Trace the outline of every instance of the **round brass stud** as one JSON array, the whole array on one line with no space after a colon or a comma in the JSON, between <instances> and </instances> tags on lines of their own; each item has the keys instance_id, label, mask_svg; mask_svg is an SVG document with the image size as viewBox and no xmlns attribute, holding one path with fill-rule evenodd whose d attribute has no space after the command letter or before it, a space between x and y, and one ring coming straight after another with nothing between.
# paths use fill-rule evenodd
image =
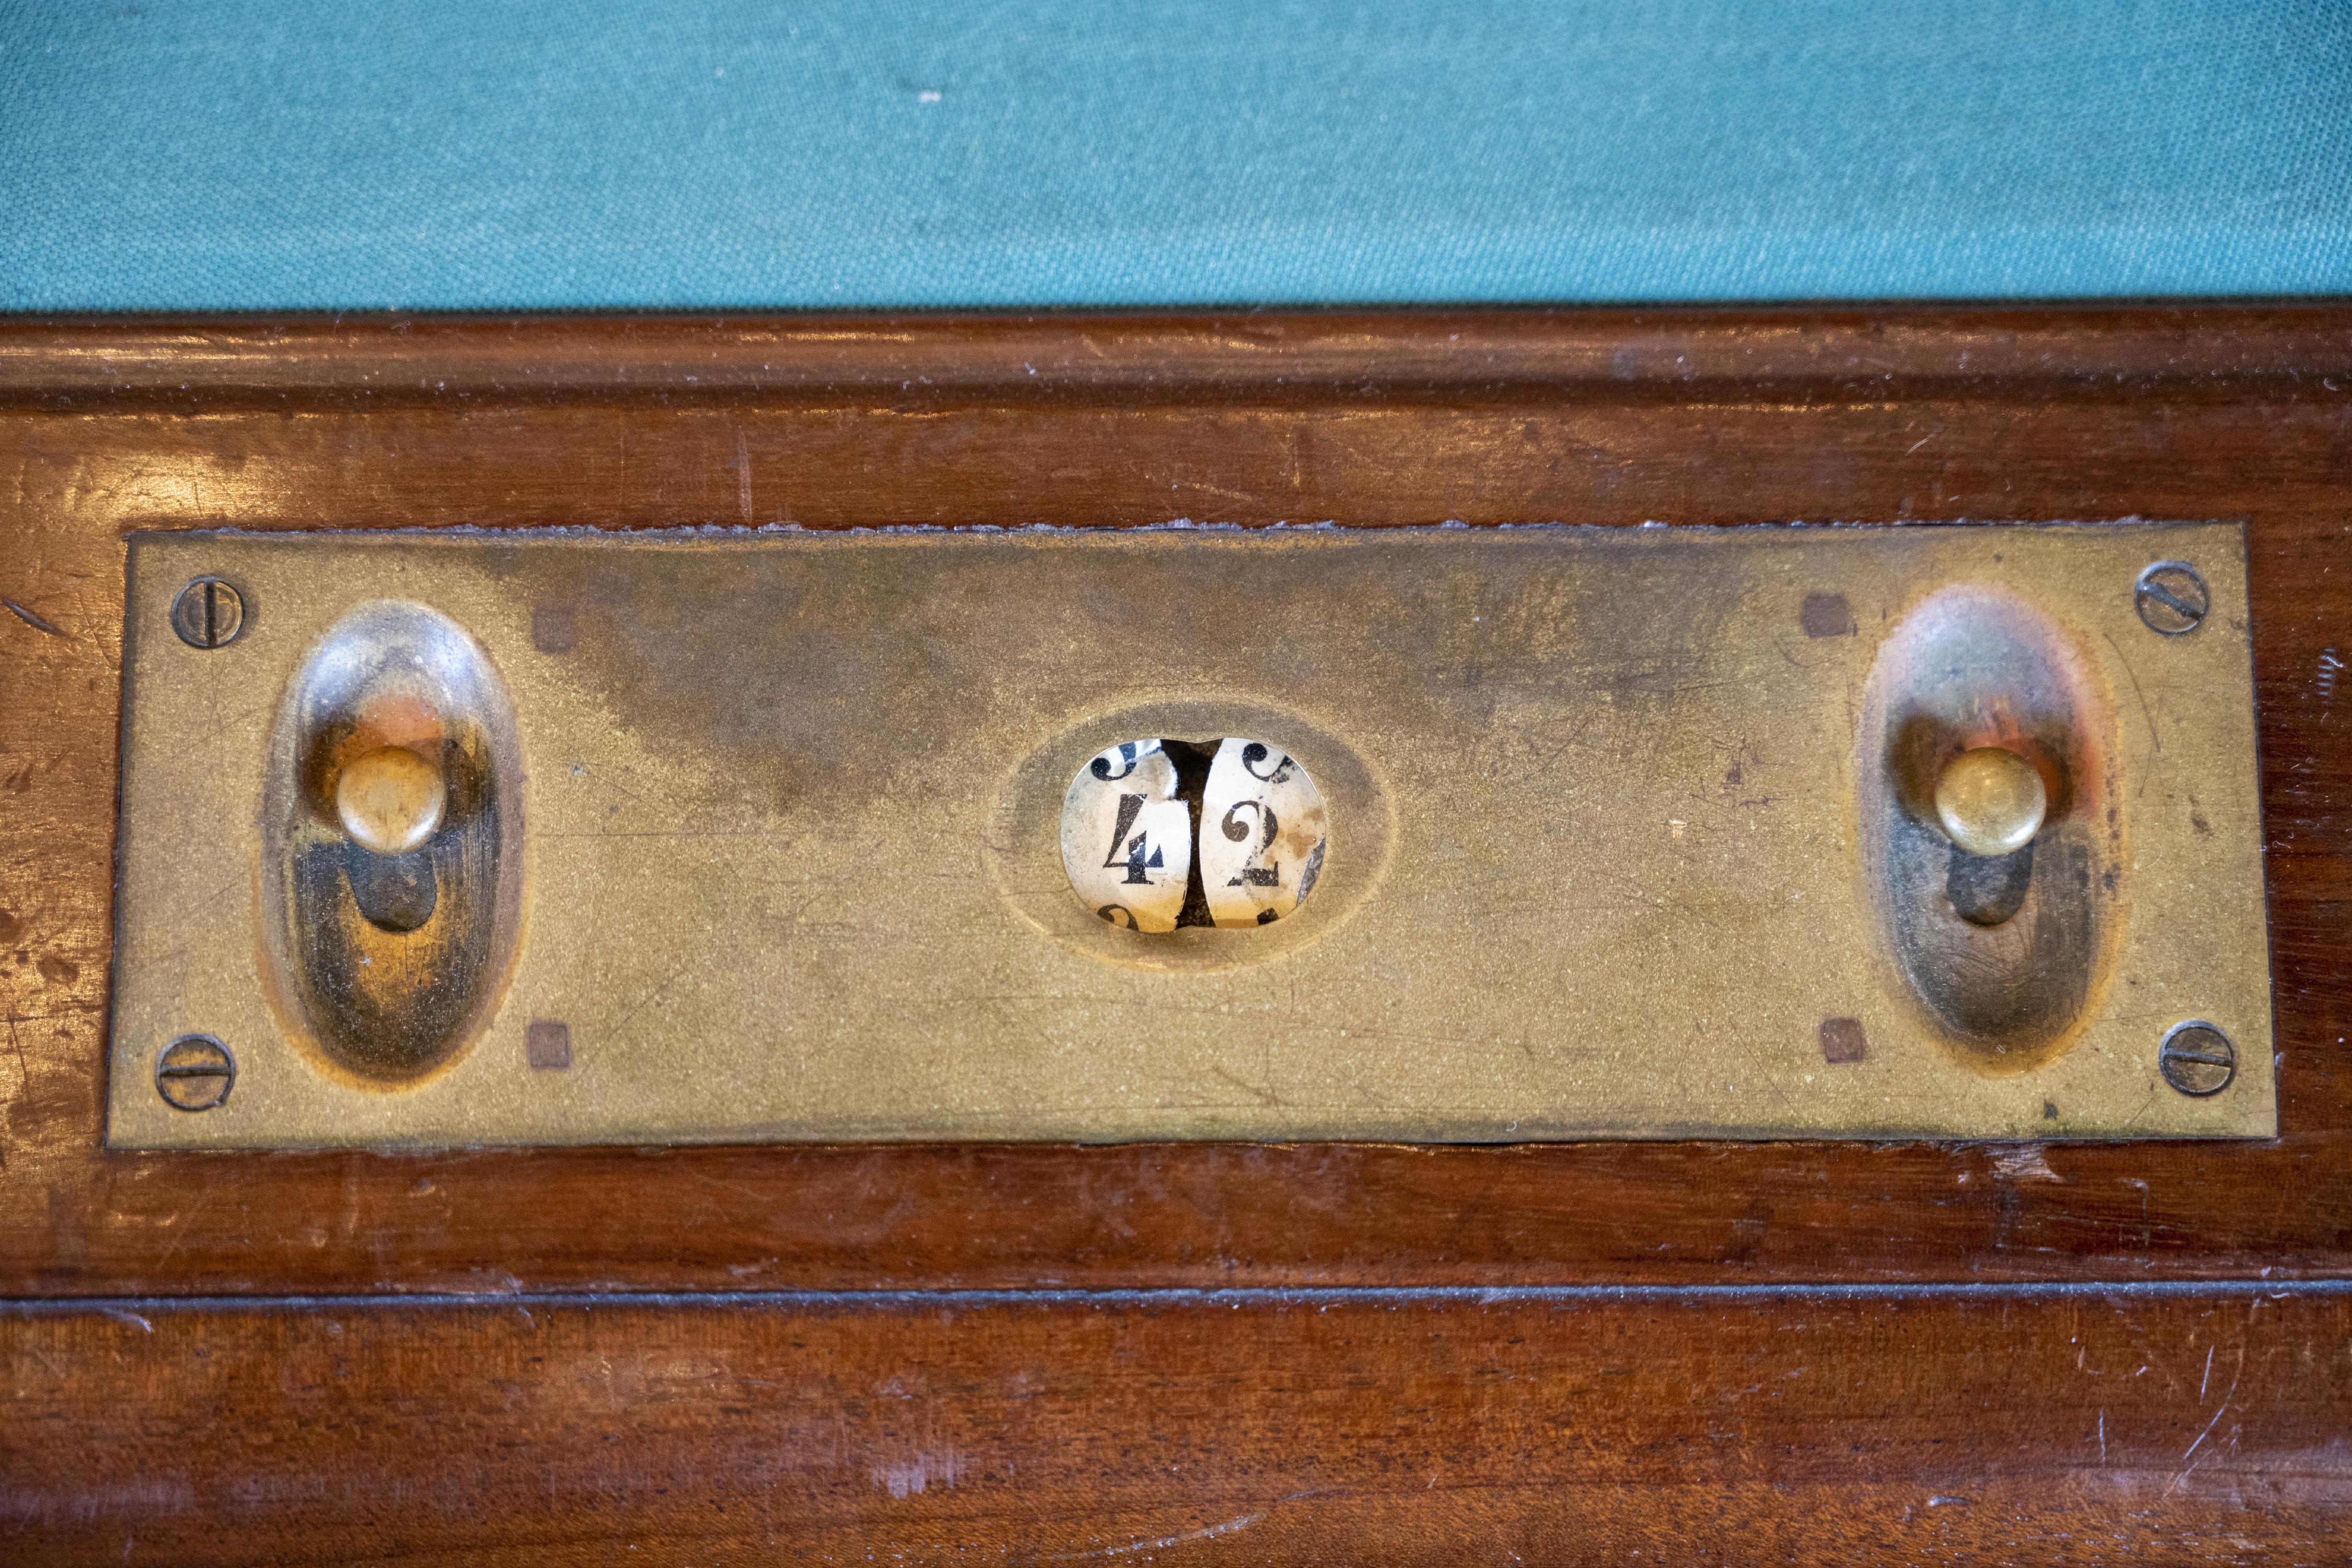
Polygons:
<instances>
[{"instance_id":1,"label":"round brass stud","mask_svg":"<svg viewBox=\"0 0 2352 1568\"><path fill-rule=\"evenodd\" d=\"M1952 761L1938 777L1934 793L1935 808L1944 830L1965 852L1980 857L2006 856L2025 847L2042 828L2047 806L2046 790L2039 773L2026 759L2002 747L1986 746L1967 751Z\"/></svg>"},{"instance_id":2,"label":"round brass stud","mask_svg":"<svg viewBox=\"0 0 2352 1568\"><path fill-rule=\"evenodd\" d=\"M366 849L382 856L402 855L425 843L440 826L447 791L441 771L413 750L395 746L369 752L346 765L336 781L335 802L339 819L348 837Z\"/></svg>"}]
</instances>

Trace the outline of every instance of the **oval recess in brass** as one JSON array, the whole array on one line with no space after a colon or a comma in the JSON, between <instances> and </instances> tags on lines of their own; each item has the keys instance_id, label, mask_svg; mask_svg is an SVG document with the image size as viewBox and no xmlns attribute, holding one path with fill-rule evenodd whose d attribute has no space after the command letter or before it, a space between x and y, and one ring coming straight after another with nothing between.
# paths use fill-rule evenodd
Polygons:
<instances>
[{"instance_id":1,"label":"oval recess in brass","mask_svg":"<svg viewBox=\"0 0 2352 1568\"><path fill-rule=\"evenodd\" d=\"M2065 1049L2105 988L2124 916L2123 805L2111 771L2116 752L2112 703L2086 661L2050 616L2013 591L1967 584L1935 592L1908 610L1882 644L1865 685L1857 757L1860 844L1866 889L1891 964L1932 1030L1968 1062L1990 1073L2025 1070ZM1979 842L1966 816L1954 816L1954 769L2000 783L2017 820ZM2001 752L2030 766L2039 789L2016 789L2018 769Z\"/></svg>"},{"instance_id":2,"label":"oval recess in brass","mask_svg":"<svg viewBox=\"0 0 2352 1568\"><path fill-rule=\"evenodd\" d=\"M277 720L263 803L264 944L277 997L292 1027L333 1070L371 1088L407 1088L455 1057L486 1019L505 978L520 918L520 759L511 704L486 654L455 621L420 604L381 600L352 609L323 636L299 666Z\"/></svg>"},{"instance_id":3,"label":"oval recess in brass","mask_svg":"<svg viewBox=\"0 0 2352 1568\"><path fill-rule=\"evenodd\" d=\"M1254 700L1170 700L1137 705L1082 722L1038 745L1016 764L1000 790L988 843L989 859L1002 894L1025 922L1068 946L1122 967L1181 973L1221 971L1278 958L1313 942L1348 918L1386 873L1395 826L1389 794L1365 757L1340 738L1292 712ZM1202 757L1213 760L1222 738L1243 738L1231 761L1239 763L1253 738L1269 749L1258 768L1286 753L1311 767L1332 848L1319 864L1311 894L1276 921L1191 924L1145 936L1105 918L1074 893L1063 850L1064 814L1074 776L1137 737L1209 737ZM1245 831L1243 839L1210 848L1237 858L1254 842ZM1200 838L1221 834L1223 816L1198 823Z\"/></svg>"}]
</instances>

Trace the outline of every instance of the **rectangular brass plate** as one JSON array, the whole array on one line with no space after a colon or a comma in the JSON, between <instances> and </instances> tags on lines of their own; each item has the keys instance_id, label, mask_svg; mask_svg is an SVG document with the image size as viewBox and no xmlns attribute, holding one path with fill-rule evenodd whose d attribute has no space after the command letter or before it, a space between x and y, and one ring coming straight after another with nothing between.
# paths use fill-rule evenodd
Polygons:
<instances>
[{"instance_id":1,"label":"rectangular brass plate","mask_svg":"<svg viewBox=\"0 0 2352 1568\"><path fill-rule=\"evenodd\" d=\"M2275 1131L2243 542L2235 525L2137 526L1225 531L142 536L131 543L110 1143L131 1148L896 1140L2248 1137ZM510 699L516 752L512 952L456 1056L407 1084L365 1084L325 1061L271 954L266 809L287 696L310 652L355 607L382 599L427 605L469 633ZM2098 959L2057 1045L2005 1055L1954 1041L1897 961L1873 881L1874 669L1938 593L1957 586L2028 605L2079 668L2085 733L2066 808L2111 854L2091 864ZM1150 935L1106 925L1069 890L1055 836L1063 789L1097 752L1127 739L1252 733L1300 759L1328 795L1329 856L1313 897L1276 925ZM237 1076L216 1108L176 1110L158 1097L158 1053L192 1032L228 1047ZM2184 1020L2210 1022L2235 1045L2235 1079L2205 1099L2167 1086L2158 1046ZM2184 636L2152 631L2134 605L2144 566L2189 561L2210 586L2210 615ZM173 596L202 574L235 587L246 618L234 643L203 650L173 632ZM1906 679L1977 679L1918 658ZM2052 847L2036 877L2083 869Z\"/></svg>"}]
</instances>

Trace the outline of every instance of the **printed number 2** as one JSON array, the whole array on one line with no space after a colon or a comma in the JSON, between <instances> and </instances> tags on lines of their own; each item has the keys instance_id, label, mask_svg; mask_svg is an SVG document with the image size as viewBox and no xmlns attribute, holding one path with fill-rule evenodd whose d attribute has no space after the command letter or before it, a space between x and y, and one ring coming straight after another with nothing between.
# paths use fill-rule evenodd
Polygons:
<instances>
[{"instance_id":1,"label":"printed number 2","mask_svg":"<svg viewBox=\"0 0 2352 1568\"><path fill-rule=\"evenodd\" d=\"M1127 837L1148 797L1141 795L1121 795L1110 850L1103 864L1106 868L1116 868L1123 865L1126 870L1125 884L1147 884L1146 869L1165 868L1161 849L1147 847L1147 834L1137 834L1130 839Z\"/></svg>"},{"instance_id":2,"label":"printed number 2","mask_svg":"<svg viewBox=\"0 0 2352 1568\"><path fill-rule=\"evenodd\" d=\"M1250 837L1250 828L1237 816L1244 807L1255 809L1261 818L1261 842L1252 853L1253 858L1263 854L1271 847L1278 830L1276 816L1260 800L1243 800L1230 808L1221 825L1221 830L1229 841L1239 843ZM1226 885L1230 887L1277 887L1279 883L1278 862L1270 862L1264 867L1245 866Z\"/></svg>"}]
</instances>

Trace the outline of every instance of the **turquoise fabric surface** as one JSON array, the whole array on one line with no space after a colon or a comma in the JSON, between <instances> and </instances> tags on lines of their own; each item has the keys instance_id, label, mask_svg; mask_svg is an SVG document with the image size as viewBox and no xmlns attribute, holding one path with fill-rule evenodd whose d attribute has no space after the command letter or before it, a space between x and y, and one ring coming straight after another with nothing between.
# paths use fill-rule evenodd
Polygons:
<instances>
[{"instance_id":1,"label":"turquoise fabric surface","mask_svg":"<svg viewBox=\"0 0 2352 1568\"><path fill-rule=\"evenodd\" d=\"M321 5L288 0L0 5L0 307L10 310L1113 305L2352 293L2352 7L2342 1L1663 0L1658 4L984 3L755 5L725 0Z\"/></svg>"}]
</instances>

